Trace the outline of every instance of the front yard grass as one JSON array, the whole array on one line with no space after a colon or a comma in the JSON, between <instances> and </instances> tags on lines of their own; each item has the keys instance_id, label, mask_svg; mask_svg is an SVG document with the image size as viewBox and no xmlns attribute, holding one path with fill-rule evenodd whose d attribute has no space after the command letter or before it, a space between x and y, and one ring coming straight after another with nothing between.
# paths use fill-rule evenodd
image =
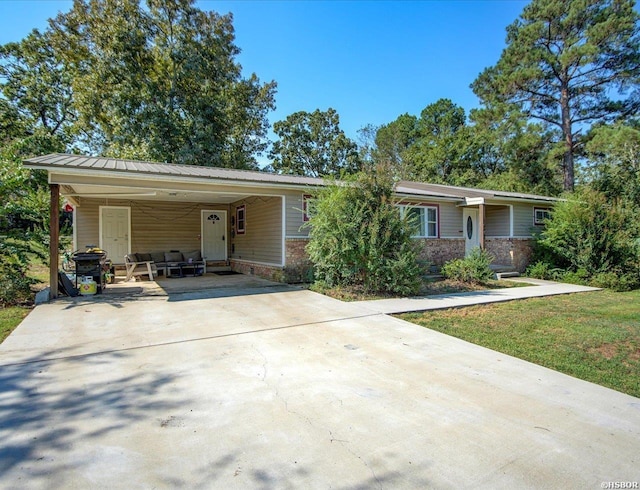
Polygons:
<instances>
[{"instance_id":1,"label":"front yard grass","mask_svg":"<svg viewBox=\"0 0 640 490\"><path fill-rule=\"evenodd\" d=\"M19 307L14 307L0 308L0 344L4 341L15 328L27 315L30 311L30 309L23 307Z\"/></svg>"},{"instance_id":2,"label":"front yard grass","mask_svg":"<svg viewBox=\"0 0 640 490\"><path fill-rule=\"evenodd\" d=\"M635 396L640 398L640 291L619 293L606 290L601 291L515 301L507 303L398 315L401 319L510 355Z\"/></svg>"},{"instance_id":3,"label":"front yard grass","mask_svg":"<svg viewBox=\"0 0 640 490\"><path fill-rule=\"evenodd\" d=\"M19 299L18 304L21 306L9 306L0 308L0 343L2 343L9 335L21 322L28 314L31 310L36 292L48 286L49 278L49 267L33 256L28 271L28 276L36 281L31 287L32 293L27 297Z\"/></svg>"}]
</instances>

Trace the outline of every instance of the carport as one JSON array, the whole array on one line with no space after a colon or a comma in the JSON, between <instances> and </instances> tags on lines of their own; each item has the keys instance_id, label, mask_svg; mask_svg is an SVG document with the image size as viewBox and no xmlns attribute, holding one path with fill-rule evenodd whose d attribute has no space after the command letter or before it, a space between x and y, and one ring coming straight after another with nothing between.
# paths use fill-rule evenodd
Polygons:
<instances>
[{"instance_id":1,"label":"carport","mask_svg":"<svg viewBox=\"0 0 640 490\"><path fill-rule=\"evenodd\" d=\"M211 266L229 266L232 270L268 278L282 278L287 256L287 237L299 235L297 221L287 219L287 212L301 214L303 195L320 183L320 179L207 167L150 163L99 157L62 154L53 154L24 161L29 168L47 170L51 193L50 217L51 223L51 298L57 297L58 231L58 211L61 197L73 208L73 250L82 249L90 244L104 249L115 264L123 263L125 254L138 252L199 251Z\"/></svg>"}]
</instances>

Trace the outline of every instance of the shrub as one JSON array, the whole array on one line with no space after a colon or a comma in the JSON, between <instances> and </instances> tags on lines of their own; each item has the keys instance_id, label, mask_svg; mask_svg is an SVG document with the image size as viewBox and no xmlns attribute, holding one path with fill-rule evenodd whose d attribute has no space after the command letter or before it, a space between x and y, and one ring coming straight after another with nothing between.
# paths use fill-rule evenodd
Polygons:
<instances>
[{"instance_id":1,"label":"shrub","mask_svg":"<svg viewBox=\"0 0 640 490\"><path fill-rule=\"evenodd\" d=\"M541 279L550 281L558 278L558 275L565 271L554 267L550 263L540 260L535 263L530 265L525 272L526 277L532 277L535 279Z\"/></svg>"},{"instance_id":2,"label":"shrub","mask_svg":"<svg viewBox=\"0 0 640 490\"><path fill-rule=\"evenodd\" d=\"M604 273L600 273L591 278L589 283L591 286L609 289L620 292L625 291L629 291L640 287L640 278L636 275L611 272L606 272Z\"/></svg>"},{"instance_id":3,"label":"shrub","mask_svg":"<svg viewBox=\"0 0 640 490\"><path fill-rule=\"evenodd\" d=\"M411 238L411 227L407 218L402 218L392 198L393 182L388 172L378 167L377 171L360 174L346 183L334 184L320 191L314 204L314 213L307 225L311 227L310 240L307 249L315 271L315 278L329 287L355 285L363 288L364 292L388 292L405 295L415 294L419 290L422 270L417 261L417 246Z\"/></svg>"},{"instance_id":4,"label":"shrub","mask_svg":"<svg viewBox=\"0 0 640 490\"><path fill-rule=\"evenodd\" d=\"M580 193L576 193L572 199L556 204L552 216L546 223L545 228L538 239L539 246L556 256L555 264L565 263L568 270L573 272L584 271L585 279L601 273L622 270L634 274L640 266L639 230L634 211L621 202L609 202L603 194L590 189L585 189Z\"/></svg>"},{"instance_id":5,"label":"shrub","mask_svg":"<svg viewBox=\"0 0 640 490\"><path fill-rule=\"evenodd\" d=\"M25 303L31 300L32 293L30 287L35 281L27 276L29 246L23 242L11 239L2 239L0 242L0 305L3 307Z\"/></svg>"},{"instance_id":6,"label":"shrub","mask_svg":"<svg viewBox=\"0 0 640 490\"><path fill-rule=\"evenodd\" d=\"M587 285L589 281L589 275L586 270L580 269L576 271L563 271L556 276L556 279L562 282L572 284L583 285Z\"/></svg>"},{"instance_id":7,"label":"shrub","mask_svg":"<svg viewBox=\"0 0 640 490\"><path fill-rule=\"evenodd\" d=\"M491 255L479 248L474 248L468 256L463 259L454 259L444 264L441 271L442 275L446 278L463 282L472 283L477 283L481 284L486 282L494 277L494 273L490 268L490 264L495 259Z\"/></svg>"}]
</instances>

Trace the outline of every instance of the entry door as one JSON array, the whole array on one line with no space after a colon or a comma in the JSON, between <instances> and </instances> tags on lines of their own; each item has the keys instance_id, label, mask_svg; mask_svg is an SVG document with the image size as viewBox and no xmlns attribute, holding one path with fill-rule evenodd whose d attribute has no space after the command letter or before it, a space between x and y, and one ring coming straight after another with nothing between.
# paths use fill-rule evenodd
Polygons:
<instances>
[{"instance_id":1,"label":"entry door","mask_svg":"<svg viewBox=\"0 0 640 490\"><path fill-rule=\"evenodd\" d=\"M219 210L202 210L202 255L206 260L217 261L227 260L227 212Z\"/></svg>"},{"instance_id":2,"label":"entry door","mask_svg":"<svg viewBox=\"0 0 640 490\"><path fill-rule=\"evenodd\" d=\"M126 207L110 207L104 206L100 208L101 216L101 227L100 248L106 251L108 256L114 263L119 264L124 263L124 256L130 252L129 238L130 224L130 208Z\"/></svg>"},{"instance_id":3,"label":"entry door","mask_svg":"<svg viewBox=\"0 0 640 490\"><path fill-rule=\"evenodd\" d=\"M463 231L465 238L465 255L469 254L473 248L479 247L478 220L479 214L478 209L470 208L463 208Z\"/></svg>"}]
</instances>

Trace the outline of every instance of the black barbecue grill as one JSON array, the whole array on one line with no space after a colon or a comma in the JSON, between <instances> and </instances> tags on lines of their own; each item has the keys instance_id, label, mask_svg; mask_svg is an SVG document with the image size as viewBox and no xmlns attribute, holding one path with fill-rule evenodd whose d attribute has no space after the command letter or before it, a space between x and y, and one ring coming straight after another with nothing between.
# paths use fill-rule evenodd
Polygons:
<instances>
[{"instance_id":1,"label":"black barbecue grill","mask_svg":"<svg viewBox=\"0 0 640 490\"><path fill-rule=\"evenodd\" d=\"M97 292L100 294L106 285L105 280L105 273L109 268L107 264L107 256L106 252L76 252L71 256L76 265L76 289L78 286L78 282L82 277L91 276L97 285Z\"/></svg>"}]
</instances>

